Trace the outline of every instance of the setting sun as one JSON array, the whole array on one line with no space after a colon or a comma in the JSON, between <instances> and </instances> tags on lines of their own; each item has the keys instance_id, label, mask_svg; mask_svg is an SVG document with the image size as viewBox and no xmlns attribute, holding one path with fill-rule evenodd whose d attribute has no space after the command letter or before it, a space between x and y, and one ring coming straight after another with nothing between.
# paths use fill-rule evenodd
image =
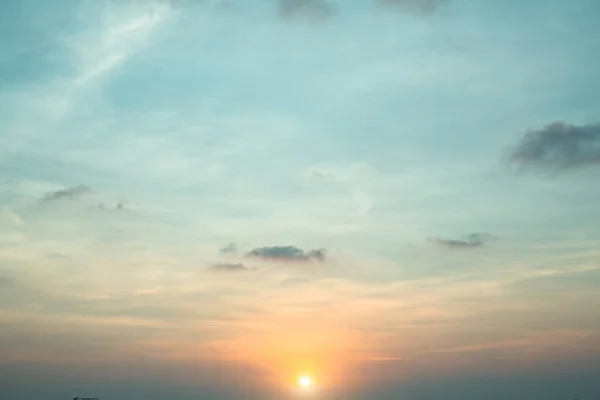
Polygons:
<instances>
[{"instance_id":1,"label":"setting sun","mask_svg":"<svg viewBox=\"0 0 600 400\"><path fill-rule=\"evenodd\" d=\"M312 381L311 377L304 375L305 376L301 376L298 381L299 385L304 388L308 388L308 387L312 386Z\"/></svg>"}]
</instances>

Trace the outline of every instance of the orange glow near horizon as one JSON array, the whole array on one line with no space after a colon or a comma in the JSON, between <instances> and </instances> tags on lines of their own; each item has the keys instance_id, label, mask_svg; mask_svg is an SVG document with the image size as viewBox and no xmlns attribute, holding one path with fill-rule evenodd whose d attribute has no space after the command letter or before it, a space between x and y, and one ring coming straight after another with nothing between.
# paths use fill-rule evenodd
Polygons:
<instances>
[{"instance_id":1,"label":"orange glow near horizon","mask_svg":"<svg viewBox=\"0 0 600 400\"><path fill-rule=\"evenodd\" d=\"M256 365L265 371L269 385L286 390L330 389L342 385L343 370L352 362L352 349L356 347L356 334L329 320L315 319L308 322L301 318L287 319L283 322L266 322L261 325L261 329L250 333L246 330L244 336L239 336L219 343L219 351L230 356L239 361Z\"/></svg>"}]
</instances>

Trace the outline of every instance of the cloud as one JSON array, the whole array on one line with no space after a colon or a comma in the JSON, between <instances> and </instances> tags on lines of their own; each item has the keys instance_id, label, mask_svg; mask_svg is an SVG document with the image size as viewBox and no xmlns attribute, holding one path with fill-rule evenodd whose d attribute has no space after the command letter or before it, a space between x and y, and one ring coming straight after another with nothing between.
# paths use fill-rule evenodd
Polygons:
<instances>
[{"instance_id":1,"label":"cloud","mask_svg":"<svg viewBox=\"0 0 600 400\"><path fill-rule=\"evenodd\" d=\"M125 7L116 7L110 6L103 9L106 15L105 22L99 31L92 29L72 39L71 44L78 65L79 73L73 82L77 87L86 84L106 74L120 65L128 58L143 48L145 44L156 29L172 12L171 8L167 2L147 2L135 6Z\"/></svg>"},{"instance_id":2,"label":"cloud","mask_svg":"<svg viewBox=\"0 0 600 400\"><path fill-rule=\"evenodd\" d=\"M115 212L124 211L136 211L135 205L123 202L112 203L102 202L97 205L96 208L103 211L117 211Z\"/></svg>"},{"instance_id":3,"label":"cloud","mask_svg":"<svg viewBox=\"0 0 600 400\"><path fill-rule=\"evenodd\" d=\"M589 125L576 126L562 122L555 122L541 129L526 133L518 145L511 150L509 161L523 168L534 167L555 170L566 170L588 166L600 165L600 123Z\"/></svg>"},{"instance_id":4,"label":"cloud","mask_svg":"<svg viewBox=\"0 0 600 400\"><path fill-rule=\"evenodd\" d=\"M328 1L324 0L279 0L279 14L286 18L294 17L302 15L319 18L329 18L333 13L333 8Z\"/></svg>"},{"instance_id":5,"label":"cloud","mask_svg":"<svg viewBox=\"0 0 600 400\"><path fill-rule=\"evenodd\" d=\"M481 243L498 239L498 237L494 235L487 233L472 233L470 234L465 236L464 238L469 241L472 242L479 242Z\"/></svg>"},{"instance_id":6,"label":"cloud","mask_svg":"<svg viewBox=\"0 0 600 400\"><path fill-rule=\"evenodd\" d=\"M237 251L237 247L235 243L232 242L218 251L222 254L235 254Z\"/></svg>"},{"instance_id":7,"label":"cloud","mask_svg":"<svg viewBox=\"0 0 600 400\"><path fill-rule=\"evenodd\" d=\"M91 189L88 187L83 185L79 185L74 187L55 191L48 192L40 201L44 202L61 200L66 199L74 199L79 198L87 194L91 193Z\"/></svg>"},{"instance_id":8,"label":"cloud","mask_svg":"<svg viewBox=\"0 0 600 400\"><path fill-rule=\"evenodd\" d=\"M248 271L250 270L241 263L220 263L214 265L210 267L210 270L214 271L223 272L241 272Z\"/></svg>"},{"instance_id":9,"label":"cloud","mask_svg":"<svg viewBox=\"0 0 600 400\"><path fill-rule=\"evenodd\" d=\"M407 11L420 14L430 14L438 10L441 5L445 0L378 0L378 4L384 7L398 9L398 10Z\"/></svg>"},{"instance_id":10,"label":"cloud","mask_svg":"<svg viewBox=\"0 0 600 400\"><path fill-rule=\"evenodd\" d=\"M326 0L279 0L279 13L285 18L290 18L300 16L307 16L315 18L326 18L330 17L334 14L335 9L331 2ZM441 5L446 0L378 0L374 3L380 7L387 9L402 11L417 14L431 14L438 10Z\"/></svg>"},{"instance_id":11,"label":"cloud","mask_svg":"<svg viewBox=\"0 0 600 400\"><path fill-rule=\"evenodd\" d=\"M497 237L493 235L486 233L471 233L473 234L466 235L461 239L450 239L432 238L428 238L428 240L437 244L444 247L456 249L470 249L479 247L483 246L485 242L497 239Z\"/></svg>"},{"instance_id":12,"label":"cloud","mask_svg":"<svg viewBox=\"0 0 600 400\"><path fill-rule=\"evenodd\" d=\"M270 260L293 261L307 262L311 260L324 261L326 256L326 249L316 249L305 252L305 251L294 246L274 246L272 247L265 247L257 248L248 253L246 257L256 257Z\"/></svg>"}]
</instances>

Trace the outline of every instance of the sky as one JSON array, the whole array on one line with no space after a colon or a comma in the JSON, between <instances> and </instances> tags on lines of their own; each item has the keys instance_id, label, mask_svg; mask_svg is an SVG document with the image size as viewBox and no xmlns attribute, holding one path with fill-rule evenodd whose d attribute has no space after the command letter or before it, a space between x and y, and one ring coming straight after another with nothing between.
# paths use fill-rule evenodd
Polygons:
<instances>
[{"instance_id":1,"label":"sky","mask_svg":"<svg viewBox=\"0 0 600 400\"><path fill-rule=\"evenodd\" d=\"M338 0L74 1L0 0L0 398L63 400L79 396L113 400L210 399L346 399L495 400L600 398L600 317L600 219L598 215L600 163L600 67L599 2L595 0ZM312 388L300 390L296 379L305 375L312 379Z\"/></svg>"}]
</instances>

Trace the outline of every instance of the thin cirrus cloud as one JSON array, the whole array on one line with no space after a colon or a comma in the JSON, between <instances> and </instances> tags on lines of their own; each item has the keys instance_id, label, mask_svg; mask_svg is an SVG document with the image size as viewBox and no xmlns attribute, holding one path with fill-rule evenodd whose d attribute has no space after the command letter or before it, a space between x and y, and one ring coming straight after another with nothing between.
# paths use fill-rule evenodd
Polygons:
<instances>
[{"instance_id":1,"label":"thin cirrus cloud","mask_svg":"<svg viewBox=\"0 0 600 400\"><path fill-rule=\"evenodd\" d=\"M324 261L326 257L326 253L325 249L316 249L308 251L303 250L294 246L273 246L271 247L263 247L254 249L247 254L247 257L251 257L274 261L283 261L306 262L313 260L320 261Z\"/></svg>"},{"instance_id":2,"label":"thin cirrus cloud","mask_svg":"<svg viewBox=\"0 0 600 400\"><path fill-rule=\"evenodd\" d=\"M585 167L600 166L600 123L579 126L562 122L556 122L539 129L528 132L512 150L509 156L509 161L522 168L534 168L559 171L572 170L576 168Z\"/></svg>"},{"instance_id":3,"label":"thin cirrus cloud","mask_svg":"<svg viewBox=\"0 0 600 400\"><path fill-rule=\"evenodd\" d=\"M0 227L3 225L7 225L11 226L15 228L21 228L25 226L25 224L23 220L17 213L10 210L0 208Z\"/></svg>"},{"instance_id":4,"label":"thin cirrus cloud","mask_svg":"<svg viewBox=\"0 0 600 400\"><path fill-rule=\"evenodd\" d=\"M472 233L464 236L460 239L429 238L428 240L440 246L453 249L472 249L484 246L486 242L497 239L497 237L488 233Z\"/></svg>"}]
</instances>

